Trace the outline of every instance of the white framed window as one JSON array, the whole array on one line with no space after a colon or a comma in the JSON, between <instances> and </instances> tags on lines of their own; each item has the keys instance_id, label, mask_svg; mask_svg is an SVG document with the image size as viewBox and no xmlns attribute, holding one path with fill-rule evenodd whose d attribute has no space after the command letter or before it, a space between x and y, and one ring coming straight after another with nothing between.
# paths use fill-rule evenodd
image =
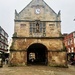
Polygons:
<instances>
[{"instance_id":1,"label":"white framed window","mask_svg":"<svg viewBox=\"0 0 75 75\"><path fill-rule=\"evenodd\" d=\"M74 45L75 43L75 37L74 39Z\"/></svg>"},{"instance_id":2,"label":"white framed window","mask_svg":"<svg viewBox=\"0 0 75 75\"><path fill-rule=\"evenodd\" d=\"M75 37L75 31L73 34L73 37Z\"/></svg>"},{"instance_id":3,"label":"white framed window","mask_svg":"<svg viewBox=\"0 0 75 75\"><path fill-rule=\"evenodd\" d=\"M68 40L68 45L70 45L70 40Z\"/></svg>"},{"instance_id":4,"label":"white framed window","mask_svg":"<svg viewBox=\"0 0 75 75\"><path fill-rule=\"evenodd\" d=\"M72 46L71 48L71 52L74 52L74 48Z\"/></svg>"},{"instance_id":5,"label":"white framed window","mask_svg":"<svg viewBox=\"0 0 75 75\"><path fill-rule=\"evenodd\" d=\"M72 40L73 39L70 39L71 45L73 43Z\"/></svg>"},{"instance_id":6,"label":"white framed window","mask_svg":"<svg viewBox=\"0 0 75 75\"><path fill-rule=\"evenodd\" d=\"M70 53L70 48L68 48L68 52Z\"/></svg>"}]
</instances>

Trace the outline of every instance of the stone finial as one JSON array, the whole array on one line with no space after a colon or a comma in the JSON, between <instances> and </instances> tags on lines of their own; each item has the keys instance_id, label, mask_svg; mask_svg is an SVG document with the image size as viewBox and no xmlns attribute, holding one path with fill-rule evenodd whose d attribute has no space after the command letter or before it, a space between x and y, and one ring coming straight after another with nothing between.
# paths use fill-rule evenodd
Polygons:
<instances>
[{"instance_id":1,"label":"stone finial","mask_svg":"<svg viewBox=\"0 0 75 75\"><path fill-rule=\"evenodd\" d=\"M17 11L15 9L15 15L18 15Z\"/></svg>"},{"instance_id":2,"label":"stone finial","mask_svg":"<svg viewBox=\"0 0 75 75\"><path fill-rule=\"evenodd\" d=\"M61 13L60 12L62 11L59 11L57 15L57 18L60 22L61 18Z\"/></svg>"},{"instance_id":3,"label":"stone finial","mask_svg":"<svg viewBox=\"0 0 75 75\"><path fill-rule=\"evenodd\" d=\"M61 12L60 10L58 13L58 16L62 14L59 12Z\"/></svg>"},{"instance_id":4,"label":"stone finial","mask_svg":"<svg viewBox=\"0 0 75 75\"><path fill-rule=\"evenodd\" d=\"M16 10L15 11L15 20L18 16L18 14Z\"/></svg>"}]
</instances>

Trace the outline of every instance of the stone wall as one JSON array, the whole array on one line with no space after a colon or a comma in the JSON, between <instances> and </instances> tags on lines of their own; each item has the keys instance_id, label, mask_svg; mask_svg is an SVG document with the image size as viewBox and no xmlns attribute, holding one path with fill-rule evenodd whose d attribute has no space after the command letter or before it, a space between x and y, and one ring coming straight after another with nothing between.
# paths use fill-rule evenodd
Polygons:
<instances>
[{"instance_id":1,"label":"stone wall","mask_svg":"<svg viewBox=\"0 0 75 75\"><path fill-rule=\"evenodd\" d=\"M48 50L53 50L51 51L56 50L54 51L58 50L62 50L64 48L62 39L13 39L13 42L11 48L13 50L27 50L27 48L31 45L36 43L40 43L46 46Z\"/></svg>"},{"instance_id":2,"label":"stone wall","mask_svg":"<svg viewBox=\"0 0 75 75\"><path fill-rule=\"evenodd\" d=\"M12 66L19 66L22 65L20 66L24 65L22 66L26 65L27 61L27 52L23 51L11 51L9 61L10 59L9 65Z\"/></svg>"},{"instance_id":3,"label":"stone wall","mask_svg":"<svg viewBox=\"0 0 75 75\"><path fill-rule=\"evenodd\" d=\"M11 48L10 61L10 65L26 65L27 63L27 50L29 47L30 46L33 44L38 43L42 44L47 48L48 52L48 57L47 55L48 61L48 65L53 66L67 66L67 62L66 58L67 60L66 55L66 50L64 48L63 44L62 39L21 39L19 38L15 39L14 37L13 42Z\"/></svg>"},{"instance_id":4,"label":"stone wall","mask_svg":"<svg viewBox=\"0 0 75 75\"><path fill-rule=\"evenodd\" d=\"M61 36L61 29L59 24L61 23L59 22L45 22L46 26L46 29L45 33L46 31L46 36L44 37L57 37ZM15 28L14 35L16 32L16 36L19 37L29 37L30 35L30 31L29 33L30 29L29 31L30 27L30 22L15 22ZM34 36L33 35L33 37L34 37Z\"/></svg>"},{"instance_id":5,"label":"stone wall","mask_svg":"<svg viewBox=\"0 0 75 75\"><path fill-rule=\"evenodd\" d=\"M54 51L56 52L48 52L48 62L49 64L47 65L54 66L64 66L65 67L66 66L67 68L67 59L66 55L67 57L66 51L56 51L58 52Z\"/></svg>"}]
</instances>

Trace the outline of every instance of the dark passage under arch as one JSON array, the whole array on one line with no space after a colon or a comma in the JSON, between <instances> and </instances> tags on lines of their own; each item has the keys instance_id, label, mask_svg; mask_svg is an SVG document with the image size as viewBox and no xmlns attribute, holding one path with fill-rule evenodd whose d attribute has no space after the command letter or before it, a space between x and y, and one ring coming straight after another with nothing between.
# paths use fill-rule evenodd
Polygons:
<instances>
[{"instance_id":1,"label":"dark passage under arch","mask_svg":"<svg viewBox=\"0 0 75 75\"><path fill-rule=\"evenodd\" d=\"M48 59L47 53L47 49L45 45L39 43L35 43L35 44L30 45L27 51L27 64L38 65L47 65Z\"/></svg>"}]
</instances>

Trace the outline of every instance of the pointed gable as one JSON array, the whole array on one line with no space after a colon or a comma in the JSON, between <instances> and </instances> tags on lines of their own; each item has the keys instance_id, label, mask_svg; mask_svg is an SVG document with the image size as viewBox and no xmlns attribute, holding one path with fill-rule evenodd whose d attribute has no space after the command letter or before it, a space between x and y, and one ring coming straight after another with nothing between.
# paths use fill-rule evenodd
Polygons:
<instances>
[{"instance_id":1,"label":"pointed gable","mask_svg":"<svg viewBox=\"0 0 75 75\"><path fill-rule=\"evenodd\" d=\"M53 21L57 20L58 22L59 15L58 17L58 13L57 15L53 9L51 9L51 6L50 8L44 0L33 0L20 12L18 14L16 10L15 13L15 20L39 20L37 19L44 21ZM41 10L38 10L39 9Z\"/></svg>"}]
</instances>

